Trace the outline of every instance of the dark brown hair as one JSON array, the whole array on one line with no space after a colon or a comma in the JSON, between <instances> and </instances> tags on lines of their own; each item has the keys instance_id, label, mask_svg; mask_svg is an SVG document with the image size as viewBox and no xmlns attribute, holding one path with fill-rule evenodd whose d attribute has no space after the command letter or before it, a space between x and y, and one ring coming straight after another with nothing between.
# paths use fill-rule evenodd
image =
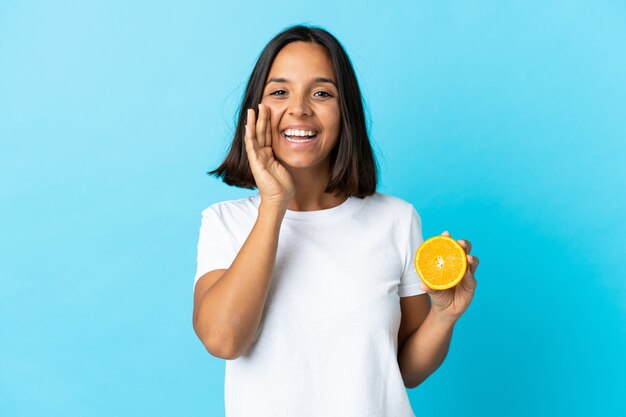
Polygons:
<instances>
[{"instance_id":1,"label":"dark brown hair","mask_svg":"<svg viewBox=\"0 0 626 417\"><path fill-rule=\"evenodd\" d=\"M339 96L341 119L340 136L338 142L329 155L331 168L330 177L325 192L332 193L339 193L349 196L365 197L376 192L378 170L370 142L365 121L363 100L354 70L348 56L340 42L326 30L315 26L296 25L287 28L275 36L262 51L249 78L241 105L238 110L236 130L229 152L219 167L206 173L222 179L228 185L251 189L257 188L248 160L244 142L244 130L247 108L253 108L258 115L258 104L262 98L265 83L275 57L283 47L292 42L301 41L319 44L328 50L335 72Z\"/></svg>"}]
</instances>

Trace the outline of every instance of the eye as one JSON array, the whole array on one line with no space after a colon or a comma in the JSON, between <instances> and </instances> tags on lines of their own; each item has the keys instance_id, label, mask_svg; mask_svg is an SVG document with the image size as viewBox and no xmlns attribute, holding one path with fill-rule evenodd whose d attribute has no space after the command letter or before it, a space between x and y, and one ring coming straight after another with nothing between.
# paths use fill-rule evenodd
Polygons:
<instances>
[{"instance_id":1,"label":"eye","mask_svg":"<svg viewBox=\"0 0 626 417\"><path fill-rule=\"evenodd\" d=\"M271 97L271 95L278 96L283 96L286 94L285 90L277 90L269 94ZM325 91L319 91L314 94L323 94L320 96L325 98L329 97L333 97L334 96Z\"/></svg>"}]
</instances>

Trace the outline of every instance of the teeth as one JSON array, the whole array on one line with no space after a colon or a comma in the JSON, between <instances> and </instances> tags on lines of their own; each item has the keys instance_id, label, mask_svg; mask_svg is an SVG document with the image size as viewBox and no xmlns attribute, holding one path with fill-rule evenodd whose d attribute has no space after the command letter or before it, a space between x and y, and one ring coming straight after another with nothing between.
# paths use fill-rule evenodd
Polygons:
<instances>
[{"instance_id":1,"label":"teeth","mask_svg":"<svg viewBox=\"0 0 626 417\"><path fill-rule=\"evenodd\" d=\"M313 138L307 139L296 139L295 137L287 136L286 135L286 139L291 142L295 142L299 143L306 142L310 142L314 140Z\"/></svg>"},{"instance_id":2,"label":"teeth","mask_svg":"<svg viewBox=\"0 0 626 417\"><path fill-rule=\"evenodd\" d=\"M318 132L314 131L309 131L293 129L286 129L284 132L285 135L290 136L298 136L302 137L309 136L313 136Z\"/></svg>"}]
</instances>

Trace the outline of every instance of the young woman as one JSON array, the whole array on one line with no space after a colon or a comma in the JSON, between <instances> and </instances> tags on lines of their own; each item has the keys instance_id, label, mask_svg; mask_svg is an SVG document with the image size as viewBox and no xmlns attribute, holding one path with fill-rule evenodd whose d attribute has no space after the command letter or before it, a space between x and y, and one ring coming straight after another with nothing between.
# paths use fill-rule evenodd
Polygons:
<instances>
[{"instance_id":1,"label":"young woman","mask_svg":"<svg viewBox=\"0 0 626 417\"><path fill-rule=\"evenodd\" d=\"M474 274L479 259L470 255L471 243L462 239L470 267L460 284L446 291L433 291L422 285L412 261L422 240L421 220L413 205L399 198L376 192L377 170L365 123L361 94L351 62L338 40L323 28L297 25L277 34L262 51L249 79L232 145L223 163L211 173L230 185L258 189L258 194L247 198L216 203L202 211L194 291L193 327L209 354L226 359L225 404L227 417L373 416L414 417L406 390L420 384L439 367L447 353L454 324L470 304L476 285Z\"/></svg>"}]
</instances>

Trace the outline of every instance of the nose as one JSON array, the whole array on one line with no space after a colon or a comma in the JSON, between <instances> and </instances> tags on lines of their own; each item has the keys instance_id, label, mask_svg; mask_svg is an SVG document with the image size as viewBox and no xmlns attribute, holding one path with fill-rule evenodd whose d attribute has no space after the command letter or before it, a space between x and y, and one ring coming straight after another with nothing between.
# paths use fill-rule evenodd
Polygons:
<instances>
[{"instance_id":1,"label":"nose","mask_svg":"<svg viewBox=\"0 0 626 417\"><path fill-rule=\"evenodd\" d=\"M291 115L300 117L302 116L311 115L312 111L311 106L310 108L310 103L307 96L303 94L298 95L294 94L289 102L288 113Z\"/></svg>"}]
</instances>

